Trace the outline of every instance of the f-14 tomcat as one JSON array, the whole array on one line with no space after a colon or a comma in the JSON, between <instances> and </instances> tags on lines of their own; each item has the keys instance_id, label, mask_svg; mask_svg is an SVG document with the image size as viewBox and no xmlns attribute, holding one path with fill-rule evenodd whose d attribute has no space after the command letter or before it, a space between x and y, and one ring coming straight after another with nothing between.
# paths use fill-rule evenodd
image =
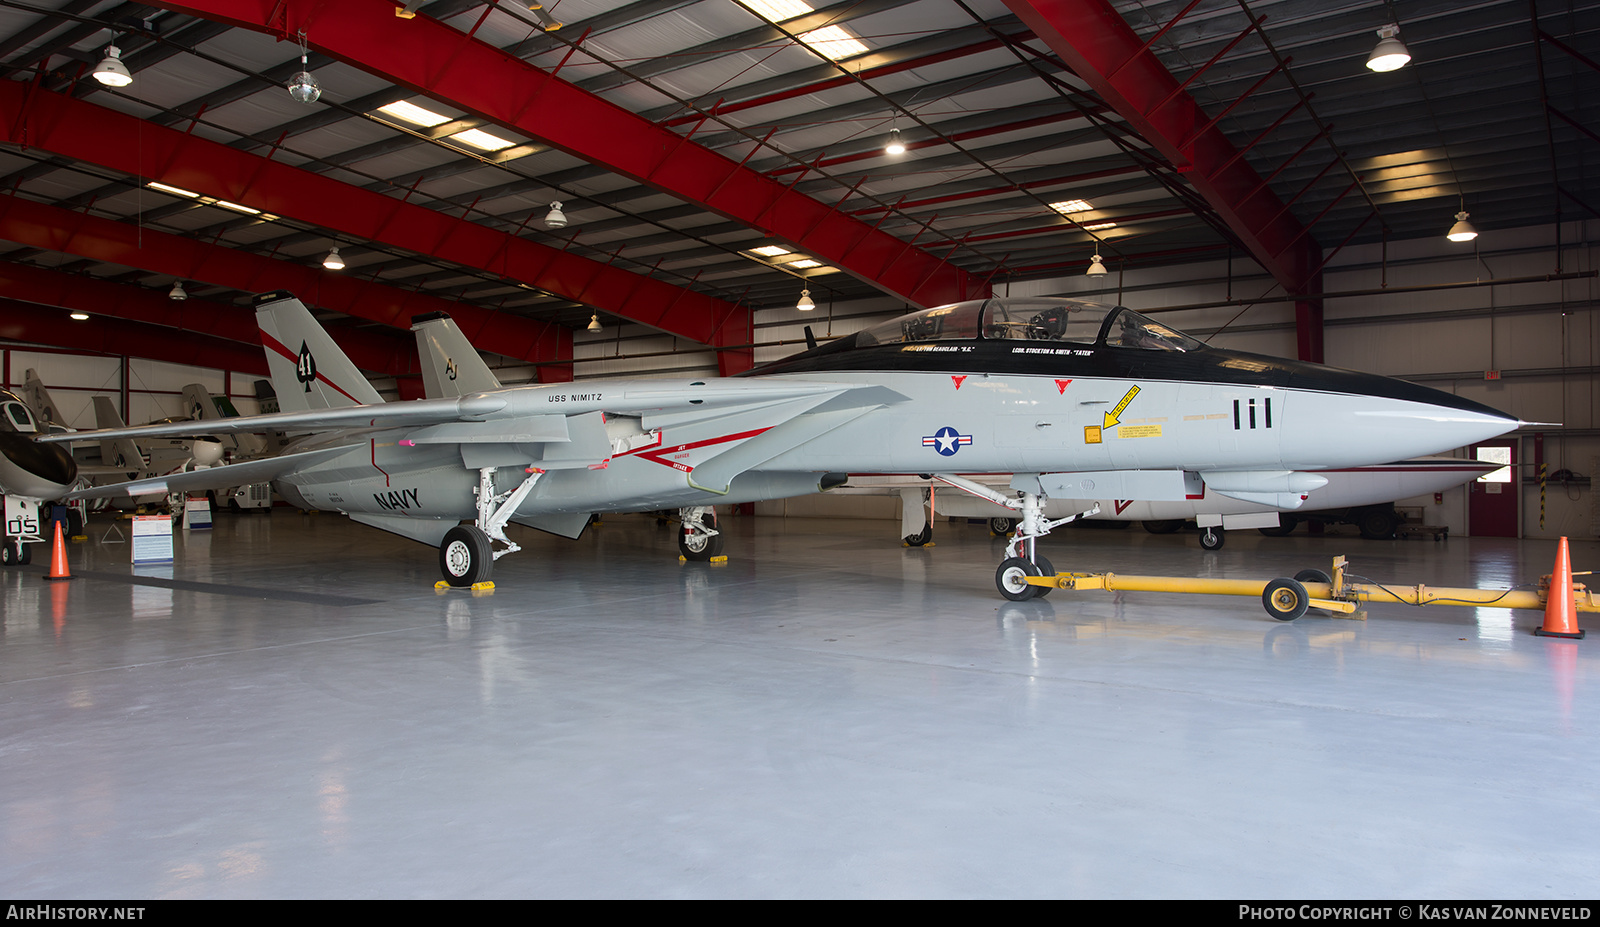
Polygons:
<instances>
[{"instance_id":1,"label":"f-14 tomcat","mask_svg":"<svg viewBox=\"0 0 1600 927\"><path fill-rule=\"evenodd\" d=\"M96 438L278 430L303 434L281 456L228 467L231 483L272 478L282 496L305 508L338 510L365 524L436 546L446 582L463 586L487 580L496 557L520 549L504 533L509 521L576 538L592 513L680 508L684 557L709 560L723 545L709 506L807 494L843 483L845 473L1015 473L1005 504L1021 513L1017 542L996 578L1003 592L1040 566L1033 542L1068 519L1046 520L1041 511L1045 498L1180 499L1204 485L1232 497L1291 508L1326 480L1316 470L1373 464L1457 447L1505 433L1519 421L1480 404L1394 379L1211 347L1126 308L1062 299L989 299L952 304L906 315L733 378L613 379L480 390L454 397L385 403L290 293L257 297L258 318L282 412L218 421L138 427L91 434ZM79 495L208 488L204 472L83 490Z\"/></svg>"}]
</instances>

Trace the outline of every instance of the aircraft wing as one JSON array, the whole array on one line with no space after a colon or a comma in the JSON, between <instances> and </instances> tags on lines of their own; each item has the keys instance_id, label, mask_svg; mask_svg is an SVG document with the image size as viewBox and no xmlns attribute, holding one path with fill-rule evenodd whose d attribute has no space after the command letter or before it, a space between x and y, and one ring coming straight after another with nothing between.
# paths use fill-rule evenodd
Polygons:
<instances>
[{"instance_id":1,"label":"aircraft wing","mask_svg":"<svg viewBox=\"0 0 1600 927\"><path fill-rule=\"evenodd\" d=\"M89 487L68 493L64 498L68 500L132 496L169 491L181 492L220 489L238 485L271 480L297 469L331 458L363 444L359 443L331 447L251 461L155 476L117 483Z\"/></svg>"},{"instance_id":2,"label":"aircraft wing","mask_svg":"<svg viewBox=\"0 0 1600 927\"><path fill-rule=\"evenodd\" d=\"M514 388L450 398L414 400L206 420L191 420L42 436L36 440L47 443L209 435L270 431L300 434L342 429L412 427L463 423L456 429L462 441L546 440L560 420L591 411L656 416L698 418L767 403L864 391L892 396L891 402L905 398L881 387L810 381L761 381L739 379L683 382L639 380L614 382L598 389L574 384ZM471 435L481 427L483 436Z\"/></svg>"},{"instance_id":3,"label":"aircraft wing","mask_svg":"<svg viewBox=\"0 0 1600 927\"><path fill-rule=\"evenodd\" d=\"M80 440L114 440L122 438L174 437L272 431L307 433L347 428L386 427L461 421L481 421L504 409L507 403L500 397L480 394L456 399L416 401L275 413L210 420L190 420L45 436L37 439L46 443Z\"/></svg>"}]
</instances>

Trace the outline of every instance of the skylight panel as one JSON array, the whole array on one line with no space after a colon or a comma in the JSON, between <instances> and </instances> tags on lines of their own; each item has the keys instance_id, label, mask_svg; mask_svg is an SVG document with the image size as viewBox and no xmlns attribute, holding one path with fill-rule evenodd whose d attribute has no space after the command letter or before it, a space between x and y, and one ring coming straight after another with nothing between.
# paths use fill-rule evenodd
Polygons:
<instances>
[{"instance_id":1,"label":"skylight panel","mask_svg":"<svg viewBox=\"0 0 1600 927\"><path fill-rule=\"evenodd\" d=\"M841 27L837 26L829 26L802 34L799 39L813 50L831 60L838 60L864 53L868 50L866 46Z\"/></svg>"},{"instance_id":2,"label":"skylight panel","mask_svg":"<svg viewBox=\"0 0 1600 927\"><path fill-rule=\"evenodd\" d=\"M743 4L770 22L779 23L813 11L812 7L799 0L741 0Z\"/></svg>"}]
</instances>

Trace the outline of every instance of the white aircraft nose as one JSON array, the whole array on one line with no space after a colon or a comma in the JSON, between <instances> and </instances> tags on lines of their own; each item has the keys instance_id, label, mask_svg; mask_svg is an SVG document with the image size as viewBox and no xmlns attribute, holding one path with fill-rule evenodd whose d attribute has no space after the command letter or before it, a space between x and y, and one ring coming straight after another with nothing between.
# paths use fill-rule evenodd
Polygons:
<instances>
[{"instance_id":1,"label":"white aircraft nose","mask_svg":"<svg viewBox=\"0 0 1600 927\"><path fill-rule=\"evenodd\" d=\"M1294 421L1287 425L1283 446L1286 464L1294 457L1296 466L1328 466L1354 466L1380 459L1391 460L1442 453L1502 435L1520 426L1520 420L1482 405L1440 393L1447 401L1438 403L1367 395L1329 394L1294 396Z\"/></svg>"}]
</instances>

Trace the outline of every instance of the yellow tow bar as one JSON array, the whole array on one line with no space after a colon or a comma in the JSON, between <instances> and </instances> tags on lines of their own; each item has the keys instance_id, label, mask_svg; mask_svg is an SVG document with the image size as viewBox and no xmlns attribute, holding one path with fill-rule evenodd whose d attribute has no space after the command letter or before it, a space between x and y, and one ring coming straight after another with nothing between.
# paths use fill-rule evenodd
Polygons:
<instances>
[{"instance_id":1,"label":"yellow tow bar","mask_svg":"<svg viewBox=\"0 0 1600 927\"><path fill-rule=\"evenodd\" d=\"M1269 580L1238 580L1167 576L1138 576L1109 573L1062 573L1051 576L1016 575L1013 580L1044 591L1052 589L1157 592L1260 597L1269 616L1286 622L1302 616L1311 607L1335 613L1335 617L1366 619L1365 611L1357 607L1360 602L1383 602L1423 606L1435 604L1544 610L1547 599L1550 576L1543 576L1537 590L1499 590L1425 586L1392 586L1351 582L1346 577L1347 558L1340 556L1333 559L1331 576L1315 570L1302 571L1294 577ZM1577 611L1600 612L1600 603L1582 583L1572 584Z\"/></svg>"}]
</instances>

